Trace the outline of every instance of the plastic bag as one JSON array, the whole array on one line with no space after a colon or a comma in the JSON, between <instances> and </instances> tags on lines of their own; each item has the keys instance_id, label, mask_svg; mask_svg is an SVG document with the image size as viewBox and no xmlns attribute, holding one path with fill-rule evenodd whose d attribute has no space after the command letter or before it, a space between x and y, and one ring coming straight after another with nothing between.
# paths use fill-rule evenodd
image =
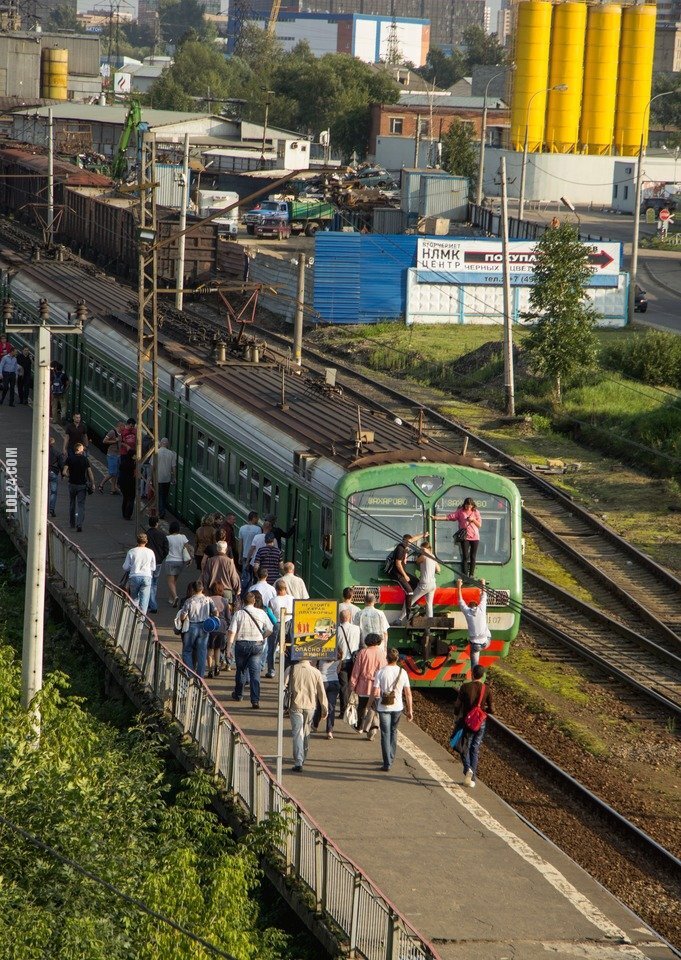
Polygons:
<instances>
[{"instance_id":1,"label":"plastic bag","mask_svg":"<svg viewBox=\"0 0 681 960\"><path fill-rule=\"evenodd\" d=\"M358 718L357 705L350 699L343 716L345 722L352 727L356 727Z\"/></svg>"},{"instance_id":2,"label":"plastic bag","mask_svg":"<svg viewBox=\"0 0 681 960\"><path fill-rule=\"evenodd\" d=\"M454 731L449 741L449 745L451 749L457 749L459 746L463 736L464 728L461 726Z\"/></svg>"}]
</instances>

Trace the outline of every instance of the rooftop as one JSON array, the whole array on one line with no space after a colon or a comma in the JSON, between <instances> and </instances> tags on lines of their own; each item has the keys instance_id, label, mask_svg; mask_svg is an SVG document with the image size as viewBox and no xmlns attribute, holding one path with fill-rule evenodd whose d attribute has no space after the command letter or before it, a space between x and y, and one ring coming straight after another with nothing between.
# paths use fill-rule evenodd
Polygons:
<instances>
[{"instance_id":1,"label":"rooftop","mask_svg":"<svg viewBox=\"0 0 681 960\"><path fill-rule=\"evenodd\" d=\"M449 109L459 109L482 110L484 106L484 97L456 96L446 93L437 93L433 96L428 94L413 94L401 93L398 104L385 104L389 108L399 107L430 108L431 104L435 110L444 108ZM507 104L499 98L487 97L487 103L488 109L505 109Z\"/></svg>"},{"instance_id":2,"label":"rooftop","mask_svg":"<svg viewBox=\"0 0 681 960\"><path fill-rule=\"evenodd\" d=\"M60 120L109 123L122 125L125 121L128 111L127 105L108 105L104 106L73 103L59 103L51 106L17 110L12 113L32 117L48 117L48 111L52 109L53 119ZM143 118L150 126L155 127L211 118L209 114L149 109L143 108ZM224 118L212 117L216 120Z\"/></svg>"}]
</instances>

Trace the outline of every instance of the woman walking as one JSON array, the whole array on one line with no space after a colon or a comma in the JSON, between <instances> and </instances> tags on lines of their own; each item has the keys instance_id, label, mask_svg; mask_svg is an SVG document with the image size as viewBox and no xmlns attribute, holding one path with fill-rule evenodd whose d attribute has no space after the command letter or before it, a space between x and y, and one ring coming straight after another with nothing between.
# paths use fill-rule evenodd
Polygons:
<instances>
[{"instance_id":1,"label":"woman walking","mask_svg":"<svg viewBox=\"0 0 681 960\"><path fill-rule=\"evenodd\" d=\"M357 731L361 732L367 706L373 694L374 682L377 673L387 662L382 643L382 638L378 634L370 633L364 638L365 647L360 650L355 660L350 680L351 689L358 695L358 706ZM371 731L366 735L370 739L374 739Z\"/></svg>"},{"instance_id":2,"label":"woman walking","mask_svg":"<svg viewBox=\"0 0 681 960\"><path fill-rule=\"evenodd\" d=\"M216 543L216 532L214 522L214 515L212 514L203 517L201 524L197 529L195 535L195 543L194 556L197 570L201 572L204 554L208 546Z\"/></svg>"},{"instance_id":3,"label":"woman walking","mask_svg":"<svg viewBox=\"0 0 681 960\"><path fill-rule=\"evenodd\" d=\"M180 525L178 521L172 521L169 527L168 539L169 551L165 561L170 605L174 607L178 606L177 585L177 580L185 566L191 559L192 552L187 537L180 532Z\"/></svg>"},{"instance_id":4,"label":"woman walking","mask_svg":"<svg viewBox=\"0 0 681 960\"><path fill-rule=\"evenodd\" d=\"M336 703L340 692L340 684L338 676L338 660L318 660L316 665L322 676L328 703L328 712L326 718L326 739L331 740L333 736ZM316 732L321 720L321 706L317 703L312 723L312 729Z\"/></svg>"},{"instance_id":5,"label":"woman walking","mask_svg":"<svg viewBox=\"0 0 681 960\"><path fill-rule=\"evenodd\" d=\"M399 662L399 651L395 648L389 648L387 659L387 665L377 672L373 693L379 718L383 764L382 771L389 771L395 759L397 740L397 729L402 712L406 709L407 720L411 722L413 718L412 700L409 679L406 671Z\"/></svg>"},{"instance_id":6,"label":"woman walking","mask_svg":"<svg viewBox=\"0 0 681 960\"><path fill-rule=\"evenodd\" d=\"M118 486L122 495L121 511L124 519L131 520L134 512L135 502L136 465L134 449L121 443L118 470Z\"/></svg>"}]
</instances>

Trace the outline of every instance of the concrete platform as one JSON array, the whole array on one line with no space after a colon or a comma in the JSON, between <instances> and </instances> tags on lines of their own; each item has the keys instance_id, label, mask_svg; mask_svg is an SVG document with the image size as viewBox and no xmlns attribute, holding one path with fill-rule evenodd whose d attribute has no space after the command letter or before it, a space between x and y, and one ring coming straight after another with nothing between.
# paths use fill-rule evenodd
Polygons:
<instances>
[{"instance_id":1,"label":"concrete platform","mask_svg":"<svg viewBox=\"0 0 681 960\"><path fill-rule=\"evenodd\" d=\"M460 765L420 729L402 719L398 757L391 773L380 772L380 749L337 720L334 741L315 735L303 774L291 773L289 730L286 726L284 785L349 857L364 869L411 923L436 946L443 960L537 960L541 958L592 958L596 960L670 960L675 955L648 927L559 850L524 823L501 799L479 782L474 792L460 786ZM69 530L67 486L60 482L56 523L117 583L125 553L134 543L134 524L121 518L121 498L97 493L87 499L84 532ZM234 675L227 673L209 684L260 752L269 759L276 749L276 681L264 679L260 711L252 711L249 701L234 703L229 699ZM19 485L29 490L31 407L0 407L0 458L8 446L18 448ZM171 626L173 617L162 576L159 594L160 612L155 618L164 643L179 648ZM95 467L104 474L102 454L90 451ZM192 574L190 567L179 580L181 595Z\"/></svg>"}]
</instances>

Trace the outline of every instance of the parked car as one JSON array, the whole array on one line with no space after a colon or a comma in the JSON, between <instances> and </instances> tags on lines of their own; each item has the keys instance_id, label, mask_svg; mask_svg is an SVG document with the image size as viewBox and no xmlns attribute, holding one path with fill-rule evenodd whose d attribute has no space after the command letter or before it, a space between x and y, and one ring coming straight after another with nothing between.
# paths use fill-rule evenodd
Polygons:
<instances>
[{"instance_id":1,"label":"parked car","mask_svg":"<svg viewBox=\"0 0 681 960\"><path fill-rule=\"evenodd\" d=\"M648 308L648 302L646 292L636 283L635 290L635 304L634 306L635 312L645 313Z\"/></svg>"},{"instance_id":2,"label":"parked car","mask_svg":"<svg viewBox=\"0 0 681 960\"><path fill-rule=\"evenodd\" d=\"M644 215L648 209L653 209L657 217L662 209L666 209L673 213L676 208L676 201L670 197L651 197L642 199L640 211Z\"/></svg>"}]
</instances>

